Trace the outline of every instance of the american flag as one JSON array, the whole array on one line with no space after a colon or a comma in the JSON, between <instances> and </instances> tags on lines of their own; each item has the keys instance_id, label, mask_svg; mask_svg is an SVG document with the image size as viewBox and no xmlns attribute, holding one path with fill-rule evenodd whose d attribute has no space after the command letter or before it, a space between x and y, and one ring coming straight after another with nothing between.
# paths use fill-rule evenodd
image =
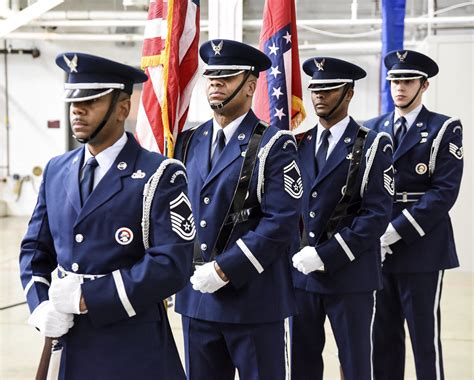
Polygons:
<instances>
[{"instance_id":1,"label":"american flag","mask_svg":"<svg viewBox=\"0 0 474 380\"><path fill-rule=\"evenodd\" d=\"M271 68L261 75L257 83L254 108L257 116L263 120L282 129L294 129L303 121L306 116L303 104L296 21L295 5L294 0L265 0L263 23L260 39L259 49L268 55L272 62Z\"/></svg>"},{"instance_id":2,"label":"american flag","mask_svg":"<svg viewBox=\"0 0 474 380\"><path fill-rule=\"evenodd\" d=\"M145 30L141 64L149 78L143 87L137 118L136 137L142 146L152 151L157 151L169 157L173 157L173 148L178 134L183 128L187 115L192 91L195 81L198 68L198 46L200 26L199 0L151 0Z\"/></svg>"}]
</instances>

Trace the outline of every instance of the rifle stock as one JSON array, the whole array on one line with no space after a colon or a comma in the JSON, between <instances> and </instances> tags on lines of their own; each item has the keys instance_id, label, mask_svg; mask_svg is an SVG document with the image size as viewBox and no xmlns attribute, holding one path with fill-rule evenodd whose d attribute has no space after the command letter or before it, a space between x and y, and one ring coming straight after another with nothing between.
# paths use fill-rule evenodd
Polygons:
<instances>
[{"instance_id":1,"label":"rifle stock","mask_svg":"<svg viewBox=\"0 0 474 380\"><path fill-rule=\"evenodd\" d=\"M40 360L36 374L35 380L47 380L49 365L51 357L52 349L52 344L53 338L45 337L45 340Z\"/></svg>"}]
</instances>

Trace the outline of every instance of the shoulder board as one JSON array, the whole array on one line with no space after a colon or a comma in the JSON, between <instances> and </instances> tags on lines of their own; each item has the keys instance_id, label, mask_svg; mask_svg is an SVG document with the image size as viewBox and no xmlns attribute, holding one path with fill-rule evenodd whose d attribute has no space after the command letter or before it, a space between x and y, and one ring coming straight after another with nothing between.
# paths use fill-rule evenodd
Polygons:
<instances>
[{"instance_id":1,"label":"shoulder board","mask_svg":"<svg viewBox=\"0 0 474 380\"><path fill-rule=\"evenodd\" d=\"M154 193L164 172L167 167L172 164L175 164L185 169L184 164L180 161L176 159L172 158L168 158L163 160L154 173L150 177L144 187L143 193L144 197L151 192Z\"/></svg>"},{"instance_id":2,"label":"shoulder board","mask_svg":"<svg viewBox=\"0 0 474 380\"><path fill-rule=\"evenodd\" d=\"M300 133L296 135L293 136L295 137L298 147L310 132L314 128L311 128L311 129L304 132Z\"/></svg>"}]
</instances>

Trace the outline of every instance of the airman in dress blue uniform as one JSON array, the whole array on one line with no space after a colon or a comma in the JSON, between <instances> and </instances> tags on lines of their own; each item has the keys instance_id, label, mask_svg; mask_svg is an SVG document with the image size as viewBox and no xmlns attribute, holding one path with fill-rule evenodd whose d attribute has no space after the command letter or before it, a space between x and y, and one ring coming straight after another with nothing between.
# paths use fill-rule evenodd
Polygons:
<instances>
[{"instance_id":1,"label":"airman in dress blue uniform","mask_svg":"<svg viewBox=\"0 0 474 380\"><path fill-rule=\"evenodd\" d=\"M265 54L245 44L229 40L213 40L202 44L199 55L207 65L204 75L207 79L207 97L214 114L213 118L195 129L185 148L183 135L175 151L185 151L183 157L189 174L189 194L196 220L198 241L195 254L198 264L189 284L176 296L176 311L182 314L184 335L187 375L189 379L233 379L237 367L241 379L286 379L288 360L286 348L285 319L296 312L288 258L292 240L298 240L298 224L300 201L303 192L295 142L291 132L263 125L251 110L251 104L259 72L269 69L271 62ZM244 164L247 160L256 162L248 167ZM251 169L242 171L243 166ZM248 180L248 185L241 187Z\"/></svg>"},{"instance_id":2,"label":"airman in dress blue uniform","mask_svg":"<svg viewBox=\"0 0 474 380\"><path fill-rule=\"evenodd\" d=\"M459 266L455 246L452 226L448 212L454 204L459 191L463 167L462 128L460 120L429 111L422 105L422 94L428 89L428 79L438 74L438 66L430 57L414 51L405 50L390 52L384 60L387 69L395 111L367 121L365 125L377 131L392 134L396 147L394 155L396 194L390 223L381 239L382 260L386 257L383 266L384 289L378 295L375 328L374 364L376 378L391 380L404 379L405 343L404 321L407 322L414 354L418 379L444 379L440 335L440 300L444 270Z\"/></svg>"},{"instance_id":3,"label":"airman in dress blue uniform","mask_svg":"<svg viewBox=\"0 0 474 380\"><path fill-rule=\"evenodd\" d=\"M68 74L65 99L70 105L70 119L75 139L87 145L52 159L46 166L36 206L21 246L20 261L21 279L29 306L32 312L29 323L38 328L43 335L55 338L50 367L59 379L185 379L184 373L164 309L163 300L183 287L188 280L192 270L192 245L195 234L194 223L188 198L186 172L181 163L150 152L139 146L132 135L124 132L124 123L130 110L130 96L134 84L147 80L146 75L138 69L99 57L81 53L70 52L58 55L55 63Z\"/></svg>"},{"instance_id":4,"label":"airman in dress blue uniform","mask_svg":"<svg viewBox=\"0 0 474 380\"><path fill-rule=\"evenodd\" d=\"M352 63L329 57L314 57L303 63L304 72L311 77L309 88L316 113L319 117L318 124L302 136L298 154L301 162L304 189L302 215L304 226L302 250L293 253L293 278L297 302L298 314L292 318L292 379L323 379L323 363L322 354L325 342L324 322L329 318L338 348L340 361L346 380L372 379L372 330L376 300L376 290L381 289L381 273L379 239L388 224L394 192L391 137L385 133L378 134L359 125L348 115L348 108L354 93L354 82L366 76L365 71Z\"/></svg>"}]
</instances>

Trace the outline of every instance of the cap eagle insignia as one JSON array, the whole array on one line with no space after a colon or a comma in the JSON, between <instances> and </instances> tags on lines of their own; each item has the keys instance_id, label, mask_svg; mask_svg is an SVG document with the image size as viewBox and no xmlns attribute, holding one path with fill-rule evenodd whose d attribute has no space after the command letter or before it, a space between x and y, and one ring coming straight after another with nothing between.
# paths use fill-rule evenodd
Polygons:
<instances>
[{"instance_id":1,"label":"cap eagle insignia","mask_svg":"<svg viewBox=\"0 0 474 380\"><path fill-rule=\"evenodd\" d=\"M396 53L397 57L399 60L399 61L403 63L405 60L407 56L408 52L409 51L405 51L402 55L401 53L397 51Z\"/></svg>"},{"instance_id":2,"label":"cap eagle insignia","mask_svg":"<svg viewBox=\"0 0 474 380\"><path fill-rule=\"evenodd\" d=\"M215 55L221 55L221 51L223 47L223 41L222 41L218 44L217 45L215 44L211 41L212 48L214 52Z\"/></svg>"},{"instance_id":3,"label":"cap eagle insignia","mask_svg":"<svg viewBox=\"0 0 474 380\"><path fill-rule=\"evenodd\" d=\"M77 72L78 60L78 58L76 54L75 54L73 58L70 60L68 59L66 55L63 55L64 60L69 68L71 73L76 72Z\"/></svg>"},{"instance_id":4,"label":"cap eagle insignia","mask_svg":"<svg viewBox=\"0 0 474 380\"><path fill-rule=\"evenodd\" d=\"M322 62L318 62L315 58L314 61L314 62L319 72L320 71L324 71L325 58L324 58L320 61Z\"/></svg>"}]
</instances>

